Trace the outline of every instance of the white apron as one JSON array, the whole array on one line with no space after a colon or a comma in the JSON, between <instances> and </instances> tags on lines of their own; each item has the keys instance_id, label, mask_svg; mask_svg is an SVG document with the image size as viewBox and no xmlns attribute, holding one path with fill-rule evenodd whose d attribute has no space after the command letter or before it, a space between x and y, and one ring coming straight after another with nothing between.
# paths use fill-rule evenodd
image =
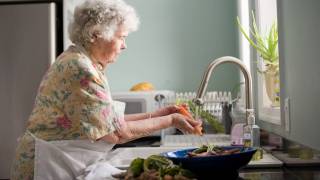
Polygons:
<instances>
[{"instance_id":1,"label":"white apron","mask_svg":"<svg viewBox=\"0 0 320 180\"><path fill-rule=\"evenodd\" d=\"M102 141L92 142L89 140L70 140L50 141L46 141L38 138L29 132L28 133L33 137L35 141L34 177L35 180L56 180L87 179L85 180L112 179L111 175L122 171L103 161L103 159L112 148L115 145ZM125 104L118 102L114 102L114 110L117 116L123 116L124 112Z\"/></svg>"}]
</instances>

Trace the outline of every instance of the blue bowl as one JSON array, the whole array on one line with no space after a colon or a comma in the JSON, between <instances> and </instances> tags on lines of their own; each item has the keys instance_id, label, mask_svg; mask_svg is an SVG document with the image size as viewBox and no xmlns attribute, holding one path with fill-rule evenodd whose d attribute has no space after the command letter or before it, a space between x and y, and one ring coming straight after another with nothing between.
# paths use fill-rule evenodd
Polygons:
<instances>
[{"instance_id":1,"label":"blue bowl","mask_svg":"<svg viewBox=\"0 0 320 180\"><path fill-rule=\"evenodd\" d=\"M198 178L204 177L208 178L209 177L231 178L235 178L238 177L238 170L243 167L247 165L250 161L257 149L255 148L247 148L240 146L222 146L223 149L227 150L236 148L240 148L241 150L239 153L228 155L209 156L203 157L187 157L187 153L197 148L191 148L174 151L162 153L161 155L167 158L172 160L175 164L182 165L182 167L188 169L194 173Z\"/></svg>"}]
</instances>

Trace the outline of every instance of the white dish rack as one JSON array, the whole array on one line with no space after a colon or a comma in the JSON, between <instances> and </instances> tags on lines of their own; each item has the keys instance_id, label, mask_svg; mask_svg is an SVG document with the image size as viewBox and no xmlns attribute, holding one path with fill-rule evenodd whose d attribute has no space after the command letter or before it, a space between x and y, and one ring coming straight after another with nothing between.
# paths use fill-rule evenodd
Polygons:
<instances>
[{"instance_id":1,"label":"white dish rack","mask_svg":"<svg viewBox=\"0 0 320 180\"><path fill-rule=\"evenodd\" d=\"M222 103L226 102L229 103L233 102L232 95L230 91L208 91L203 98L204 103L203 108L204 110L209 111L212 115L216 116L221 122L222 110ZM171 105L173 105L179 102L181 102L192 101L196 96L196 92L177 92L170 94L164 98L163 102L162 102L164 106Z\"/></svg>"},{"instance_id":2,"label":"white dish rack","mask_svg":"<svg viewBox=\"0 0 320 180\"><path fill-rule=\"evenodd\" d=\"M203 98L204 102L207 103L216 103L227 102L232 101L232 96L230 91L208 91ZM195 98L196 96L196 92L176 92L172 94L170 94L165 98L165 102L169 104L174 103L177 101L182 101L191 100Z\"/></svg>"}]
</instances>

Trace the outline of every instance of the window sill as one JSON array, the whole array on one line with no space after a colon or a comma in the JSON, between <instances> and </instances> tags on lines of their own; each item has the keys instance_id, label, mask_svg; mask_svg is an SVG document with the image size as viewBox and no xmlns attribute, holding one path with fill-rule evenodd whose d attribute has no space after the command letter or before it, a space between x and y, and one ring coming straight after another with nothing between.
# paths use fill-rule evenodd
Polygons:
<instances>
[{"instance_id":1,"label":"window sill","mask_svg":"<svg viewBox=\"0 0 320 180\"><path fill-rule=\"evenodd\" d=\"M282 125L281 124L280 107L264 107L259 109L259 120L260 120L274 124L278 125Z\"/></svg>"}]
</instances>

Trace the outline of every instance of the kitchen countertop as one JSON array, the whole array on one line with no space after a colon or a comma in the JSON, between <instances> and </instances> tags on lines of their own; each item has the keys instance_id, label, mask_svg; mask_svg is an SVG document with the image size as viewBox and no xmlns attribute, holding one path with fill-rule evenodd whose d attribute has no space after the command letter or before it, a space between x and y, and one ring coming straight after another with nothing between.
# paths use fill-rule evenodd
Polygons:
<instances>
[{"instance_id":1,"label":"kitchen countertop","mask_svg":"<svg viewBox=\"0 0 320 180\"><path fill-rule=\"evenodd\" d=\"M320 166L317 164L311 165L306 165L292 166L284 161L283 167L275 167L271 168L265 167L250 167L244 168L240 170L238 178L232 178L238 180L320 180ZM119 148L134 147L160 147L160 137L148 137L143 139L138 140L128 143L116 146L115 149ZM218 179L229 180L222 177ZM214 175L207 179L213 179Z\"/></svg>"},{"instance_id":2,"label":"kitchen countertop","mask_svg":"<svg viewBox=\"0 0 320 180\"><path fill-rule=\"evenodd\" d=\"M287 167L283 166L279 167L261 166L258 167L254 166L248 166L240 170L239 174L231 177L229 172L223 173L218 177L218 174L207 175L205 179L232 180L320 180L320 166L309 167L305 166L293 167ZM129 147L125 148L119 148L114 151L114 155L108 160L111 164L119 168L126 169L134 157L138 157L147 158L150 154L155 154L170 150L170 149L174 151L175 147L162 147ZM227 175L231 178L226 178Z\"/></svg>"},{"instance_id":3,"label":"kitchen countertop","mask_svg":"<svg viewBox=\"0 0 320 180\"><path fill-rule=\"evenodd\" d=\"M240 170L238 179L236 180L320 180L320 167L297 167L293 168L281 167L283 168L263 169L258 168L250 169L244 169Z\"/></svg>"}]
</instances>

